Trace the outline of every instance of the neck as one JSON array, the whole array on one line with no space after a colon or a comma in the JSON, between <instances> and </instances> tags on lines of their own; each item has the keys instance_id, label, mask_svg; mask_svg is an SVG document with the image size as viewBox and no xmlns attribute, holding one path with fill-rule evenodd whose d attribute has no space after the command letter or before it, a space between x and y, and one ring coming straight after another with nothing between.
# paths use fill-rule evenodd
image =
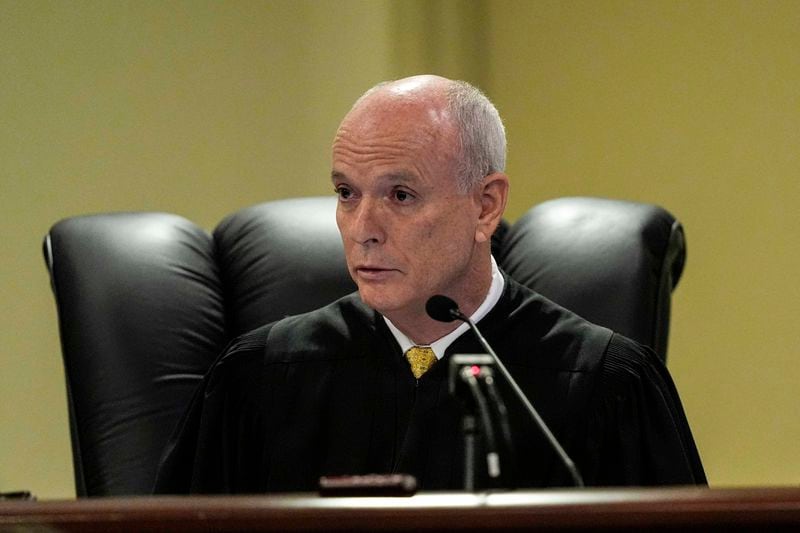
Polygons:
<instances>
[{"instance_id":1,"label":"neck","mask_svg":"<svg viewBox=\"0 0 800 533\"><path fill-rule=\"evenodd\" d=\"M394 317L386 317L415 344L420 345L429 345L456 329L460 323L457 321L446 323L436 321L427 317L407 321Z\"/></svg>"}]
</instances>

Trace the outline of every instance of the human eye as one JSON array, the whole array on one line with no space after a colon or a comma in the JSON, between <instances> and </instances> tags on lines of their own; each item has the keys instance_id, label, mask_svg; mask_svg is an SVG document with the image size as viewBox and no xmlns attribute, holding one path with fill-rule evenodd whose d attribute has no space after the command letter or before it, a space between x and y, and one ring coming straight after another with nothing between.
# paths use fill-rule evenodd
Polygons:
<instances>
[{"instance_id":1,"label":"human eye","mask_svg":"<svg viewBox=\"0 0 800 533\"><path fill-rule=\"evenodd\" d=\"M416 198L412 193L404 189L395 189L392 193L392 198L397 202L403 204L411 203L410 202Z\"/></svg>"},{"instance_id":2,"label":"human eye","mask_svg":"<svg viewBox=\"0 0 800 533\"><path fill-rule=\"evenodd\" d=\"M353 195L352 189L345 185L338 185L334 187L334 191L338 196L341 201L345 201L351 199Z\"/></svg>"}]
</instances>

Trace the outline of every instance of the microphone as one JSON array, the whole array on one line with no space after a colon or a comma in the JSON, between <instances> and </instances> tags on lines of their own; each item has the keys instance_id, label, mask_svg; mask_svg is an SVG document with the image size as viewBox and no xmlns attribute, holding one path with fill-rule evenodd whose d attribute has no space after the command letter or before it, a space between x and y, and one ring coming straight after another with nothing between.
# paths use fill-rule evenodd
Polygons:
<instances>
[{"instance_id":1,"label":"microphone","mask_svg":"<svg viewBox=\"0 0 800 533\"><path fill-rule=\"evenodd\" d=\"M469 322L469 318L462 314L455 301L448 297L443 295L434 295L427 300L426 305L426 311L429 316L435 320L442 322L451 322L457 319L461 320L465 322Z\"/></svg>"},{"instance_id":2,"label":"microphone","mask_svg":"<svg viewBox=\"0 0 800 533\"><path fill-rule=\"evenodd\" d=\"M506 452L507 456L506 461L507 465L505 470L514 472L516 463L516 454L510 427L507 409L504 400L500 394L491 368L487 366L481 374L488 393L489 403L492 409L493 413L499 421L501 435L506 447Z\"/></svg>"},{"instance_id":3,"label":"microphone","mask_svg":"<svg viewBox=\"0 0 800 533\"><path fill-rule=\"evenodd\" d=\"M483 425L487 448L486 460L487 464L487 472L490 478L495 479L499 478L501 473L494 428L485 396L479 385L478 381L472 371L471 367L463 367L461 374L462 380L467 384Z\"/></svg>"},{"instance_id":4,"label":"microphone","mask_svg":"<svg viewBox=\"0 0 800 533\"><path fill-rule=\"evenodd\" d=\"M556 453L572 477L575 486L584 487L583 479L574 463L565 451L509 372L497 355L482 335L473 321L461 312L456 302L447 296L441 295L434 295L426 303L426 311L432 319L443 322L451 322L455 320L460 320L468 324L476 336L479 342L487 352L494 360L497 367L524 406L535 423Z\"/></svg>"}]
</instances>

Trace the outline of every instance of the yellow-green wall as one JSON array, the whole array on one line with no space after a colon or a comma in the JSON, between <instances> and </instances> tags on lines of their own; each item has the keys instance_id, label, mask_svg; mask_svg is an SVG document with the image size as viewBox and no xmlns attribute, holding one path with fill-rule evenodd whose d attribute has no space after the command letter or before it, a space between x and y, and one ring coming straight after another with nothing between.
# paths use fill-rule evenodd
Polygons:
<instances>
[{"instance_id":1,"label":"yellow-green wall","mask_svg":"<svg viewBox=\"0 0 800 533\"><path fill-rule=\"evenodd\" d=\"M73 495L65 397L55 314L40 250L41 237L55 220L76 214L115 210L162 210L180 213L208 228L238 207L281 197L328 193L328 144L338 121L359 93L378 80L425 71L466 78L482 86L498 104L509 129L509 169L513 182L509 218L514 219L530 204L554 196L581 194L626 198L664 204L685 223L689 246L689 264L674 298L670 364L713 485L800 483L800 464L794 457L800 422L794 411L800 397L800 370L793 362L800 349L793 322L800 313L800 294L792 275L800 269L800 216L800 29L800 2L560 1L330 1L219 2L185 1L80 2L0 0L0 308L0 491L27 487L43 498Z\"/></svg>"}]
</instances>

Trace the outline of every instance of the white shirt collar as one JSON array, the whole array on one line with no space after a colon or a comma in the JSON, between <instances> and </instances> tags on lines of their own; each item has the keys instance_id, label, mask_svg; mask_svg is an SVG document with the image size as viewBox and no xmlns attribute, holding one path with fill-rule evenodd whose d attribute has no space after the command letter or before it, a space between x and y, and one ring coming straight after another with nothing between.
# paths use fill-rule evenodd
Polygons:
<instances>
[{"instance_id":1,"label":"white shirt collar","mask_svg":"<svg viewBox=\"0 0 800 533\"><path fill-rule=\"evenodd\" d=\"M492 274L492 279L490 287L486 297L482 303L470 317L473 322L477 323L490 312L499 300L502 294L505 282L493 256L491 256ZM431 347L437 359L441 359L444 355L447 348L462 334L470 328L467 323L461 323L456 329L430 344ZM411 347L417 345L395 326L389 319L384 316L384 320L400 346L402 352L404 353Z\"/></svg>"}]
</instances>

